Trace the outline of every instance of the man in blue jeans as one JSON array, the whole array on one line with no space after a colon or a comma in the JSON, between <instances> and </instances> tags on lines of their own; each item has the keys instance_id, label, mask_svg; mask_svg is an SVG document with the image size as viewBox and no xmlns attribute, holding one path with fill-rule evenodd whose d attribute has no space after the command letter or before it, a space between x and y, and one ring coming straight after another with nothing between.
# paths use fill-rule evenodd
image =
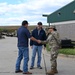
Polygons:
<instances>
[{"instance_id":1,"label":"man in blue jeans","mask_svg":"<svg viewBox=\"0 0 75 75\"><path fill-rule=\"evenodd\" d=\"M28 41L29 37L30 39L35 41L39 43L39 41L30 35L30 33L28 29L28 23L25 19L22 23L22 25L17 31L18 45L18 57L16 62L16 66L15 73L18 73L23 72L23 74L32 74L32 73L28 71L28 67L29 55ZM21 61L23 58L24 60L23 66L23 70L24 71L20 70L20 67Z\"/></svg>"},{"instance_id":2,"label":"man in blue jeans","mask_svg":"<svg viewBox=\"0 0 75 75\"><path fill-rule=\"evenodd\" d=\"M37 67L40 69L42 69L41 64L41 60L42 48L42 44L40 44L35 41L30 40L30 45L32 48L32 56L30 69L33 69L34 68L34 64L36 55L36 52L38 57L37 63ZM44 40L42 41L46 40L46 34L42 27L42 22L38 22L37 25L37 26L32 32L32 36L37 39L40 40ZM46 45L45 44L45 46L46 46Z\"/></svg>"}]
</instances>

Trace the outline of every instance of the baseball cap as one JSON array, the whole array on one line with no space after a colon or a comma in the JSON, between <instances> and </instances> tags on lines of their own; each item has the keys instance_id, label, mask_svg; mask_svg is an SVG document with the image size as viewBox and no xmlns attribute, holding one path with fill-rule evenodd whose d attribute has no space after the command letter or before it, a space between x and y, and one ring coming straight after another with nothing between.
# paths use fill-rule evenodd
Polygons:
<instances>
[{"instance_id":1,"label":"baseball cap","mask_svg":"<svg viewBox=\"0 0 75 75\"><path fill-rule=\"evenodd\" d=\"M42 22L38 22L37 25L42 25Z\"/></svg>"}]
</instances>

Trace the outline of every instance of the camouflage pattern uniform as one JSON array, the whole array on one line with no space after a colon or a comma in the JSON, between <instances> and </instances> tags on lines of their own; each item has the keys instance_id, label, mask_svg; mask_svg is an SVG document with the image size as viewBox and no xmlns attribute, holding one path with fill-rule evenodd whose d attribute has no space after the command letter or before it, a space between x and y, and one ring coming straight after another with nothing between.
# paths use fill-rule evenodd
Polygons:
<instances>
[{"instance_id":1,"label":"camouflage pattern uniform","mask_svg":"<svg viewBox=\"0 0 75 75\"><path fill-rule=\"evenodd\" d=\"M59 41L59 35L57 31L52 31L48 36L47 40L46 41L42 41L41 43L45 44L45 43L49 43L49 46L50 46L51 50L50 50L51 58L50 61L51 61L51 70L56 70L54 72L57 73L57 56L58 56L58 50L59 50L59 46L58 43L56 42ZM56 37L56 40L55 40ZM56 40L58 40L56 41Z\"/></svg>"},{"instance_id":2,"label":"camouflage pattern uniform","mask_svg":"<svg viewBox=\"0 0 75 75\"><path fill-rule=\"evenodd\" d=\"M58 40L59 36L58 36L58 33L55 31L52 32L52 33L49 35L49 38L47 40L49 40L49 44L51 46L51 51L50 51L50 54L51 54L51 67L53 69L53 68L57 68L57 56L58 56L58 50L59 50L59 46L56 41L55 38ZM55 38L54 37L55 37Z\"/></svg>"}]
</instances>

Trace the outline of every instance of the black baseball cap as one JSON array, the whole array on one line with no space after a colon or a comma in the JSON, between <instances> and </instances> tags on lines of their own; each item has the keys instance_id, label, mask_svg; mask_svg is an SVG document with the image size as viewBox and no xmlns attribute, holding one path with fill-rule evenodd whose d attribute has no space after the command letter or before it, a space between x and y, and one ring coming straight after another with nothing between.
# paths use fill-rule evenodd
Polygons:
<instances>
[{"instance_id":1,"label":"black baseball cap","mask_svg":"<svg viewBox=\"0 0 75 75\"><path fill-rule=\"evenodd\" d=\"M24 25L28 24L28 21L26 20L25 19L22 23L22 25Z\"/></svg>"},{"instance_id":2,"label":"black baseball cap","mask_svg":"<svg viewBox=\"0 0 75 75\"><path fill-rule=\"evenodd\" d=\"M38 22L37 25L42 25L42 22Z\"/></svg>"}]
</instances>

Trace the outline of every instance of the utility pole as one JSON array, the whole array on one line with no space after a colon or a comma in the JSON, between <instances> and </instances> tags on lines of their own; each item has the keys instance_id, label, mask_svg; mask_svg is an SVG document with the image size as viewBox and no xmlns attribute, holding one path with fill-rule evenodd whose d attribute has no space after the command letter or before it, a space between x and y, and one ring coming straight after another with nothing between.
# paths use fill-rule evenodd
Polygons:
<instances>
[{"instance_id":1,"label":"utility pole","mask_svg":"<svg viewBox=\"0 0 75 75\"><path fill-rule=\"evenodd\" d=\"M41 15L44 17L47 17L48 19L48 15L46 14ZM49 25L50 27L50 22Z\"/></svg>"}]
</instances>

